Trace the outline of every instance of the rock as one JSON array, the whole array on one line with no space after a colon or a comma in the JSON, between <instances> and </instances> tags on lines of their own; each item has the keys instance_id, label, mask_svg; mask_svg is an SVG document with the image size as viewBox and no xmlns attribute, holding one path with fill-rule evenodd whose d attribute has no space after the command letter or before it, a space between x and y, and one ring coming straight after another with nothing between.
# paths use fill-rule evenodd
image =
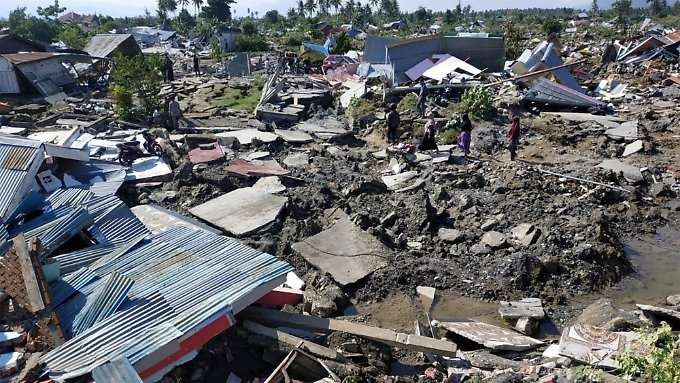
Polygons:
<instances>
[{"instance_id":1,"label":"rock","mask_svg":"<svg viewBox=\"0 0 680 383\"><path fill-rule=\"evenodd\" d=\"M374 194L378 194L383 193L388 191L387 186L381 181L376 179L366 181L366 180L352 184L348 187L343 190L343 194L348 197L367 193Z\"/></svg>"},{"instance_id":2,"label":"rock","mask_svg":"<svg viewBox=\"0 0 680 383\"><path fill-rule=\"evenodd\" d=\"M480 227L481 230L483 231L487 231L491 229L497 225L498 223L498 221L496 219L492 218L484 222Z\"/></svg>"},{"instance_id":3,"label":"rock","mask_svg":"<svg viewBox=\"0 0 680 383\"><path fill-rule=\"evenodd\" d=\"M667 191L668 190L667 185L661 182L653 183L649 190L650 197L651 196L655 198L664 195Z\"/></svg>"},{"instance_id":4,"label":"rock","mask_svg":"<svg viewBox=\"0 0 680 383\"><path fill-rule=\"evenodd\" d=\"M389 213L384 217L380 220L380 225L386 228L393 226L396 221L398 217L396 211L392 211Z\"/></svg>"},{"instance_id":5,"label":"rock","mask_svg":"<svg viewBox=\"0 0 680 383\"><path fill-rule=\"evenodd\" d=\"M330 278L312 271L307 280L307 287L304 294L305 309L313 315L324 317L333 317L339 315L347 304L349 300L340 287L335 284Z\"/></svg>"},{"instance_id":6,"label":"rock","mask_svg":"<svg viewBox=\"0 0 680 383\"><path fill-rule=\"evenodd\" d=\"M615 308L611 300L604 298L600 298L584 309L582 313L576 318L575 323L600 327L612 331L625 331L640 327L642 323L638 316L633 313Z\"/></svg>"},{"instance_id":7,"label":"rock","mask_svg":"<svg viewBox=\"0 0 680 383\"><path fill-rule=\"evenodd\" d=\"M485 255L490 253L491 252L491 248L485 244L482 243L478 243L470 247L470 252L474 254L475 255Z\"/></svg>"},{"instance_id":8,"label":"rock","mask_svg":"<svg viewBox=\"0 0 680 383\"><path fill-rule=\"evenodd\" d=\"M440 228L438 231L438 237L445 242L456 244L464 241L465 237L464 233L459 230L455 229L445 228Z\"/></svg>"},{"instance_id":9,"label":"rock","mask_svg":"<svg viewBox=\"0 0 680 383\"><path fill-rule=\"evenodd\" d=\"M666 299L666 303L671 306L676 306L680 305L680 294L676 294L678 295L672 295L667 297Z\"/></svg>"},{"instance_id":10,"label":"rock","mask_svg":"<svg viewBox=\"0 0 680 383\"><path fill-rule=\"evenodd\" d=\"M175 170L175 173L173 179L175 181L190 181L193 177L193 165L190 161L186 160L179 165Z\"/></svg>"},{"instance_id":11,"label":"rock","mask_svg":"<svg viewBox=\"0 0 680 383\"><path fill-rule=\"evenodd\" d=\"M527 223L523 223L511 229L511 233L514 238L524 246L528 246L534 243L540 235L540 231L532 224Z\"/></svg>"},{"instance_id":12,"label":"rock","mask_svg":"<svg viewBox=\"0 0 680 383\"><path fill-rule=\"evenodd\" d=\"M305 153L299 153L295 154L292 154L286 157L283 162L288 168L301 167L307 166L309 163L309 156Z\"/></svg>"},{"instance_id":13,"label":"rock","mask_svg":"<svg viewBox=\"0 0 680 383\"><path fill-rule=\"evenodd\" d=\"M459 198L458 202L458 206L461 211L471 207L473 204L473 202L471 198L465 195L461 195Z\"/></svg>"},{"instance_id":14,"label":"rock","mask_svg":"<svg viewBox=\"0 0 680 383\"><path fill-rule=\"evenodd\" d=\"M518 319L514 327L518 331L523 334L530 336L536 335L538 328L538 321L525 317L522 318Z\"/></svg>"},{"instance_id":15,"label":"rock","mask_svg":"<svg viewBox=\"0 0 680 383\"><path fill-rule=\"evenodd\" d=\"M492 249L499 249L503 247L507 244L505 236L501 233L496 231L488 231L482 236L481 241L484 244L488 246Z\"/></svg>"}]
</instances>

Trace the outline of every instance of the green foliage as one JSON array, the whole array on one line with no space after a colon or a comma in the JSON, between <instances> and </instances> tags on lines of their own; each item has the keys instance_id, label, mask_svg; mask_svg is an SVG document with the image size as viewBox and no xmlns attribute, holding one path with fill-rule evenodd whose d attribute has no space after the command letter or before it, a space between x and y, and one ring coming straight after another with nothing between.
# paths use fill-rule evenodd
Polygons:
<instances>
[{"instance_id":1,"label":"green foliage","mask_svg":"<svg viewBox=\"0 0 680 383\"><path fill-rule=\"evenodd\" d=\"M342 383L361 383L362 381L362 379L360 375L347 375L342 381Z\"/></svg>"},{"instance_id":2,"label":"green foliage","mask_svg":"<svg viewBox=\"0 0 680 383\"><path fill-rule=\"evenodd\" d=\"M78 49L82 50L86 45L88 41L89 37L86 33L81 30L78 26L71 23L62 24L62 28L57 36L57 39L63 42L68 48Z\"/></svg>"},{"instance_id":3,"label":"green foliage","mask_svg":"<svg viewBox=\"0 0 680 383\"><path fill-rule=\"evenodd\" d=\"M172 23L175 30L181 34L186 35L194 28L196 27L196 22L194 18L186 9L182 9Z\"/></svg>"},{"instance_id":4,"label":"green foliage","mask_svg":"<svg viewBox=\"0 0 680 383\"><path fill-rule=\"evenodd\" d=\"M359 121L368 117L375 115L376 109L374 104L370 101L366 99L362 98L353 98L347 111L349 116L355 121Z\"/></svg>"},{"instance_id":5,"label":"green foliage","mask_svg":"<svg viewBox=\"0 0 680 383\"><path fill-rule=\"evenodd\" d=\"M564 27L563 23L559 20L556 18L550 18L544 22L542 26L543 32L547 35L554 34L552 33L558 34L563 31Z\"/></svg>"},{"instance_id":6,"label":"green foliage","mask_svg":"<svg viewBox=\"0 0 680 383\"><path fill-rule=\"evenodd\" d=\"M460 133L461 119L459 113L452 113L448 122L441 130L439 134L439 140L446 144L455 144Z\"/></svg>"},{"instance_id":7,"label":"green foliage","mask_svg":"<svg viewBox=\"0 0 680 383\"><path fill-rule=\"evenodd\" d=\"M7 23L7 26L11 32L21 37L31 40L45 42L51 42L56 36L58 32L58 27L57 23L51 20L45 20L27 14L26 7L20 7L10 12Z\"/></svg>"},{"instance_id":8,"label":"green foliage","mask_svg":"<svg viewBox=\"0 0 680 383\"><path fill-rule=\"evenodd\" d=\"M661 327L654 329L641 329L639 341L646 352L626 352L617 358L625 375L630 378L640 375L652 382L659 383L680 383L680 361L676 356L676 350L675 345L677 338L673 333L670 326L666 322L662 322Z\"/></svg>"},{"instance_id":9,"label":"green foliage","mask_svg":"<svg viewBox=\"0 0 680 383\"><path fill-rule=\"evenodd\" d=\"M504 27L505 49L505 54L506 58L511 60L517 58L521 55L522 51L522 42L523 34L518 24L507 22Z\"/></svg>"},{"instance_id":10,"label":"green foliage","mask_svg":"<svg viewBox=\"0 0 680 383\"><path fill-rule=\"evenodd\" d=\"M263 37L259 35L249 35L241 34L237 39L236 45L237 51L244 52L260 52L269 50L269 45Z\"/></svg>"},{"instance_id":11,"label":"green foliage","mask_svg":"<svg viewBox=\"0 0 680 383\"><path fill-rule=\"evenodd\" d=\"M283 41L284 45L288 46L289 47L300 47L305 39L305 37L303 33L295 32L291 32L293 33L289 33L284 37Z\"/></svg>"},{"instance_id":12,"label":"green foliage","mask_svg":"<svg viewBox=\"0 0 680 383\"><path fill-rule=\"evenodd\" d=\"M276 24L280 21L280 16L277 10L270 10L265 13L264 17L264 21L270 24Z\"/></svg>"},{"instance_id":13,"label":"green foliage","mask_svg":"<svg viewBox=\"0 0 680 383\"><path fill-rule=\"evenodd\" d=\"M114 66L111 77L111 81L114 86L125 87L135 99L136 103L134 111L141 116L148 116L152 114L154 110L161 108L162 100L159 95L162 85L162 78L161 73L163 61L159 55L153 55L146 57L140 55L129 57L119 55L115 57Z\"/></svg>"},{"instance_id":14,"label":"green foliage","mask_svg":"<svg viewBox=\"0 0 680 383\"><path fill-rule=\"evenodd\" d=\"M219 41L216 39L211 39L210 44L210 57L214 60L219 62L222 58L222 50Z\"/></svg>"},{"instance_id":15,"label":"green foliage","mask_svg":"<svg viewBox=\"0 0 680 383\"><path fill-rule=\"evenodd\" d=\"M133 95L125 86L119 85L114 85L111 90L113 102L114 111L119 118L123 120L128 120L132 118L134 113Z\"/></svg>"},{"instance_id":16,"label":"green foliage","mask_svg":"<svg viewBox=\"0 0 680 383\"><path fill-rule=\"evenodd\" d=\"M408 113L416 111L417 99L417 95L413 93L410 93L405 96L400 101L397 107L398 113Z\"/></svg>"},{"instance_id":17,"label":"green foliage","mask_svg":"<svg viewBox=\"0 0 680 383\"><path fill-rule=\"evenodd\" d=\"M334 48L333 49L333 53L336 54L344 54L353 49L351 39L347 36L348 35L344 32L337 36L336 40L336 44Z\"/></svg>"},{"instance_id":18,"label":"green foliage","mask_svg":"<svg viewBox=\"0 0 680 383\"><path fill-rule=\"evenodd\" d=\"M37 14L47 19L57 19L60 13L62 13L67 9L64 7L59 7L59 0L54 0L54 4L46 7L37 7Z\"/></svg>"},{"instance_id":19,"label":"green foliage","mask_svg":"<svg viewBox=\"0 0 680 383\"><path fill-rule=\"evenodd\" d=\"M591 12L595 15L599 14L599 7L598 0L593 0L592 3L591 8Z\"/></svg>"},{"instance_id":20,"label":"green foliage","mask_svg":"<svg viewBox=\"0 0 680 383\"><path fill-rule=\"evenodd\" d=\"M311 29L310 32L311 39L314 40L319 41L317 40L322 40L324 37L323 33L320 30L316 29Z\"/></svg>"},{"instance_id":21,"label":"green foliage","mask_svg":"<svg viewBox=\"0 0 680 383\"><path fill-rule=\"evenodd\" d=\"M244 34L251 36L256 34L257 33L257 29L255 23L251 20L247 19L249 20L245 20L241 25L241 28Z\"/></svg>"},{"instance_id":22,"label":"green foliage","mask_svg":"<svg viewBox=\"0 0 680 383\"><path fill-rule=\"evenodd\" d=\"M484 119L489 119L494 115L495 111L491 95L487 89L480 86L472 88L468 88L464 93L461 99L461 103L465 110L471 115Z\"/></svg>"},{"instance_id":23,"label":"green foliage","mask_svg":"<svg viewBox=\"0 0 680 383\"><path fill-rule=\"evenodd\" d=\"M262 78L258 77L254 79L251 87L247 89L226 88L224 94L212 101L213 104L220 107L225 107L238 110L242 110L251 112L255 110L261 96L261 92L264 82Z\"/></svg>"},{"instance_id":24,"label":"green foliage","mask_svg":"<svg viewBox=\"0 0 680 383\"><path fill-rule=\"evenodd\" d=\"M612 8L616 13L619 18L619 22L621 25L625 25L625 21L630 14L631 10L631 0L615 0L612 5Z\"/></svg>"},{"instance_id":25,"label":"green foliage","mask_svg":"<svg viewBox=\"0 0 680 383\"><path fill-rule=\"evenodd\" d=\"M223 22L227 22L231 21L231 4L233 4L237 1L233 0L207 0L207 5L202 8L202 16L207 19L212 19Z\"/></svg>"}]
</instances>

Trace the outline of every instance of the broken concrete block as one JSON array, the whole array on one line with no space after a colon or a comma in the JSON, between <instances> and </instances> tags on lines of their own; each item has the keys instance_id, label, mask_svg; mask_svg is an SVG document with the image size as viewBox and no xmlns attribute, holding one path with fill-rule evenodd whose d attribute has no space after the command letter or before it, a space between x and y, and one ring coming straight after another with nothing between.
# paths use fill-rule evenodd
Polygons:
<instances>
[{"instance_id":1,"label":"broken concrete block","mask_svg":"<svg viewBox=\"0 0 680 383\"><path fill-rule=\"evenodd\" d=\"M267 193L274 194L281 193L286 191L286 187L282 184L280 179L276 176L270 176L268 177L264 177L259 179L252 187L253 189Z\"/></svg>"},{"instance_id":2,"label":"broken concrete block","mask_svg":"<svg viewBox=\"0 0 680 383\"><path fill-rule=\"evenodd\" d=\"M459 230L455 229L443 228L438 229L438 237L442 240L446 242L455 244L464 241L465 237L464 233Z\"/></svg>"},{"instance_id":3,"label":"broken concrete block","mask_svg":"<svg viewBox=\"0 0 680 383\"><path fill-rule=\"evenodd\" d=\"M514 327L517 331L521 333L529 336L533 336L537 333L538 327L538 322L533 319L525 317L521 317L523 318L518 319Z\"/></svg>"},{"instance_id":4,"label":"broken concrete block","mask_svg":"<svg viewBox=\"0 0 680 383\"><path fill-rule=\"evenodd\" d=\"M313 141L313 137L307 133L302 131L294 130L275 129L274 133L280 137L286 142L292 144L301 144L311 142Z\"/></svg>"},{"instance_id":5,"label":"broken concrete block","mask_svg":"<svg viewBox=\"0 0 680 383\"><path fill-rule=\"evenodd\" d=\"M504 247L506 244L506 240L505 236L501 233L496 231L488 231L482 236L481 241L484 244L495 250Z\"/></svg>"},{"instance_id":6,"label":"broken concrete block","mask_svg":"<svg viewBox=\"0 0 680 383\"><path fill-rule=\"evenodd\" d=\"M639 167L634 166L626 164L620 161L614 159L610 159L604 161L596 166L601 168L610 170L616 173L622 173L624 177L627 181L634 182L642 181L643 177Z\"/></svg>"},{"instance_id":7,"label":"broken concrete block","mask_svg":"<svg viewBox=\"0 0 680 383\"><path fill-rule=\"evenodd\" d=\"M653 184L652 184L649 190L650 197L651 196L655 198L662 195L667 192L668 188L667 185L661 182L657 182Z\"/></svg>"},{"instance_id":8,"label":"broken concrete block","mask_svg":"<svg viewBox=\"0 0 680 383\"><path fill-rule=\"evenodd\" d=\"M267 193L251 188L240 188L190 209L191 213L235 236L242 236L256 231L272 223L283 209L288 198Z\"/></svg>"},{"instance_id":9,"label":"broken concrete block","mask_svg":"<svg viewBox=\"0 0 680 383\"><path fill-rule=\"evenodd\" d=\"M627 350L633 340L640 336L635 333L619 333L611 332L601 328L587 325L576 324L565 328L562 334L559 345L559 354L593 366L615 368L619 368L619 362L615 359L619 353Z\"/></svg>"},{"instance_id":10,"label":"broken concrete block","mask_svg":"<svg viewBox=\"0 0 680 383\"><path fill-rule=\"evenodd\" d=\"M389 176L383 176L382 180L388 188L388 189L393 190L399 189L400 187L405 186L405 182L406 183L414 178L418 175L418 171L411 171Z\"/></svg>"},{"instance_id":11,"label":"broken concrete block","mask_svg":"<svg viewBox=\"0 0 680 383\"><path fill-rule=\"evenodd\" d=\"M424 307L428 312L431 307L435 299L436 295L436 288L427 286L416 286L416 290Z\"/></svg>"},{"instance_id":12,"label":"broken concrete block","mask_svg":"<svg viewBox=\"0 0 680 383\"><path fill-rule=\"evenodd\" d=\"M646 314L651 314L661 319L670 319L676 321L680 321L680 311L673 310L666 308L649 305L637 304L636 306Z\"/></svg>"},{"instance_id":13,"label":"broken concrete block","mask_svg":"<svg viewBox=\"0 0 680 383\"><path fill-rule=\"evenodd\" d=\"M301 167L307 166L309 163L309 158L308 154L304 153L298 153L296 154L291 154L286 157L283 162L288 168Z\"/></svg>"},{"instance_id":14,"label":"broken concrete block","mask_svg":"<svg viewBox=\"0 0 680 383\"><path fill-rule=\"evenodd\" d=\"M519 301L501 301L500 304L499 313L502 319L519 319L524 317L539 320L545 318L545 313L543 309L541 300L538 298L525 298Z\"/></svg>"},{"instance_id":15,"label":"broken concrete block","mask_svg":"<svg viewBox=\"0 0 680 383\"><path fill-rule=\"evenodd\" d=\"M333 210L326 213L331 223L327 229L311 237L305 239L292 245L293 249L314 266L322 271L330 274L336 282L343 286L356 282L372 273L376 270L387 265L387 258L390 252L380 241L354 224L346 214L340 210Z\"/></svg>"},{"instance_id":16,"label":"broken concrete block","mask_svg":"<svg viewBox=\"0 0 680 383\"><path fill-rule=\"evenodd\" d=\"M680 294L676 294L678 295L672 295L667 297L666 299L666 303L671 306L676 306L680 305Z\"/></svg>"},{"instance_id":17,"label":"broken concrete block","mask_svg":"<svg viewBox=\"0 0 680 383\"><path fill-rule=\"evenodd\" d=\"M523 223L518 225L511 230L512 235L518 242L524 246L528 246L534 243L540 235L540 231L532 224L527 223Z\"/></svg>"},{"instance_id":18,"label":"broken concrete block","mask_svg":"<svg viewBox=\"0 0 680 383\"><path fill-rule=\"evenodd\" d=\"M622 156L625 157L629 156L642 150L644 145L642 140L637 140L627 145L626 145L623 153Z\"/></svg>"},{"instance_id":19,"label":"broken concrete block","mask_svg":"<svg viewBox=\"0 0 680 383\"><path fill-rule=\"evenodd\" d=\"M441 325L447 330L493 350L504 350L521 351L531 349L544 344L542 341L520 334L504 328L485 323L471 321L469 322L441 322Z\"/></svg>"}]
</instances>

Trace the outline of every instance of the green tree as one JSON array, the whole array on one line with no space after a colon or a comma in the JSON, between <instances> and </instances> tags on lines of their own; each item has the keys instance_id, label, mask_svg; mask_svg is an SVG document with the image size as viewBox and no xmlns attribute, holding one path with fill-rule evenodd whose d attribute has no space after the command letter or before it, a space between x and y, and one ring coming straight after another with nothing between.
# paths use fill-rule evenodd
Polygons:
<instances>
[{"instance_id":1,"label":"green tree","mask_svg":"<svg viewBox=\"0 0 680 383\"><path fill-rule=\"evenodd\" d=\"M172 23L175 30L181 34L186 35L196 26L195 18L191 16L189 12L185 9L182 9Z\"/></svg>"},{"instance_id":2,"label":"green tree","mask_svg":"<svg viewBox=\"0 0 680 383\"><path fill-rule=\"evenodd\" d=\"M74 24L70 23L66 23L61 26L61 29L57 36L57 39L64 43L67 47L81 50L85 47L88 41L89 37L80 27Z\"/></svg>"},{"instance_id":3,"label":"green tree","mask_svg":"<svg viewBox=\"0 0 680 383\"><path fill-rule=\"evenodd\" d=\"M676 15L680 15L680 0L676 0L676 1L673 6L673 14Z\"/></svg>"},{"instance_id":4,"label":"green tree","mask_svg":"<svg viewBox=\"0 0 680 383\"><path fill-rule=\"evenodd\" d=\"M612 6L617 15L619 19L618 21L620 25L626 25L626 21L631 11L631 0L615 0Z\"/></svg>"},{"instance_id":5,"label":"green tree","mask_svg":"<svg viewBox=\"0 0 680 383\"><path fill-rule=\"evenodd\" d=\"M114 58L114 65L111 76L111 81L114 86L118 86L130 92L135 98L135 111L139 116L144 117L150 116L154 111L161 108L162 104L162 100L159 95L162 85L162 78L161 74L163 62L159 55L152 55L147 57L140 55L129 57L119 55Z\"/></svg>"},{"instance_id":6,"label":"green tree","mask_svg":"<svg viewBox=\"0 0 680 383\"><path fill-rule=\"evenodd\" d=\"M652 15L659 16L664 14L666 10L667 6L665 0L647 0Z\"/></svg>"},{"instance_id":7,"label":"green tree","mask_svg":"<svg viewBox=\"0 0 680 383\"><path fill-rule=\"evenodd\" d=\"M279 22L280 18L279 12L276 10L270 10L265 13L264 18L265 22L269 23L270 24L276 24Z\"/></svg>"},{"instance_id":8,"label":"green tree","mask_svg":"<svg viewBox=\"0 0 680 383\"><path fill-rule=\"evenodd\" d=\"M59 0L54 0L54 4L44 8L40 7L37 8L37 14L45 18L55 20L58 18L59 14L63 13L67 9L64 7L59 7Z\"/></svg>"},{"instance_id":9,"label":"green tree","mask_svg":"<svg viewBox=\"0 0 680 383\"><path fill-rule=\"evenodd\" d=\"M552 18L548 19L544 22L542 26L543 32L547 35L553 34L553 33L557 34L561 33L564 28L564 26L561 21L560 21L556 18Z\"/></svg>"},{"instance_id":10,"label":"green tree","mask_svg":"<svg viewBox=\"0 0 680 383\"><path fill-rule=\"evenodd\" d=\"M348 35L344 32L339 35L336 39L335 47L333 49L333 53L336 54L344 54L353 49L352 45L351 40Z\"/></svg>"},{"instance_id":11,"label":"green tree","mask_svg":"<svg viewBox=\"0 0 680 383\"><path fill-rule=\"evenodd\" d=\"M189 0L178 0L178 5L181 6L182 10L184 10L189 3Z\"/></svg>"},{"instance_id":12,"label":"green tree","mask_svg":"<svg viewBox=\"0 0 680 383\"><path fill-rule=\"evenodd\" d=\"M598 0L593 0L592 2L591 9L591 13L594 15L598 15L599 13L599 7Z\"/></svg>"},{"instance_id":13,"label":"green tree","mask_svg":"<svg viewBox=\"0 0 680 383\"><path fill-rule=\"evenodd\" d=\"M192 2L196 9L195 15L198 16L200 10L202 5L203 5L203 0L192 0Z\"/></svg>"},{"instance_id":14,"label":"green tree","mask_svg":"<svg viewBox=\"0 0 680 383\"><path fill-rule=\"evenodd\" d=\"M235 0L207 0L206 3L207 5L202 8L202 14L205 18L210 19L216 20L222 22L227 22L231 21L231 4L235 4Z\"/></svg>"},{"instance_id":15,"label":"green tree","mask_svg":"<svg viewBox=\"0 0 680 383\"><path fill-rule=\"evenodd\" d=\"M244 52L261 52L269 50L269 46L267 42L261 36L257 35L249 35L243 34L238 37L236 44L237 51Z\"/></svg>"},{"instance_id":16,"label":"green tree","mask_svg":"<svg viewBox=\"0 0 680 383\"><path fill-rule=\"evenodd\" d=\"M304 4L304 8L305 10L309 16L310 17L312 17L317 7L316 1L314 0L306 0Z\"/></svg>"},{"instance_id":17,"label":"green tree","mask_svg":"<svg viewBox=\"0 0 680 383\"><path fill-rule=\"evenodd\" d=\"M504 27L505 49L505 54L507 59L514 59L519 57L522 52L522 42L523 34L518 25L512 22L507 22Z\"/></svg>"},{"instance_id":18,"label":"green tree","mask_svg":"<svg viewBox=\"0 0 680 383\"><path fill-rule=\"evenodd\" d=\"M49 43L58 35L58 26L55 21L41 19L27 14L25 7L21 7L10 12L7 22L7 26L11 32L19 36L27 39Z\"/></svg>"},{"instance_id":19,"label":"green tree","mask_svg":"<svg viewBox=\"0 0 680 383\"><path fill-rule=\"evenodd\" d=\"M249 35L254 35L257 33L257 29L255 23L251 20L246 20L241 24L241 28L244 34Z\"/></svg>"}]
</instances>

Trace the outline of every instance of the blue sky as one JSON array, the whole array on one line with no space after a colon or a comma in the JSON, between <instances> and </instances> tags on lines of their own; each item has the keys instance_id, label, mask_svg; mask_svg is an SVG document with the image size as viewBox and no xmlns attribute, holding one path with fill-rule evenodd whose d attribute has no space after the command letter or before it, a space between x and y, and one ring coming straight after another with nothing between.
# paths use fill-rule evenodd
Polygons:
<instances>
[{"instance_id":1,"label":"blue sky","mask_svg":"<svg viewBox=\"0 0 680 383\"><path fill-rule=\"evenodd\" d=\"M114 16L131 16L143 14L146 7L152 13L156 6L156 0L60 0L60 4L67 7L68 11L73 11L79 13L87 13L108 14ZM573 7L578 8L590 5L590 0L558 0L547 3L543 0L479 0L471 1L462 0L463 7L469 3L476 10L503 8L545 7L549 4L555 7ZM235 7L237 15L244 15L248 7L261 13L272 8L284 12L295 4L297 0L259 0L251 1L237 0ZM400 0L400 5L403 10L411 11L421 5L433 9L440 9L453 8L456 4L455 0ZM0 0L0 17L5 18L11 10L19 6L26 6L33 13L36 7L48 5L52 0ZM609 0L601 0L602 4Z\"/></svg>"}]
</instances>

